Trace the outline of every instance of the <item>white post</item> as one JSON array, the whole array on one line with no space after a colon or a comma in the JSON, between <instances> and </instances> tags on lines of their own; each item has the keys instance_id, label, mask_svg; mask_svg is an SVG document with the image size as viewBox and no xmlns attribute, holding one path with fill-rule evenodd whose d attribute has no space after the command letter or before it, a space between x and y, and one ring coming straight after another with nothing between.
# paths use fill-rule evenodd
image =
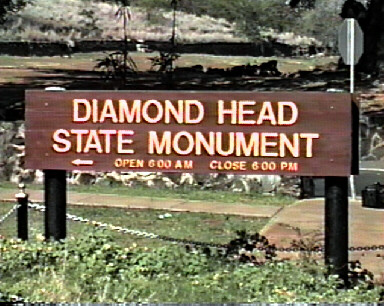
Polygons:
<instances>
[{"instance_id":1,"label":"white post","mask_svg":"<svg viewBox=\"0 0 384 306\"><path fill-rule=\"evenodd\" d=\"M351 61L350 70L350 93L353 94L354 92L354 65L355 49L354 51L355 45L355 32L354 23L356 22L355 19L349 19L349 24L350 22L349 28L351 32L350 33L350 39L351 37L350 46L350 63Z\"/></svg>"},{"instance_id":2,"label":"white post","mask_svg":"<svg viewBox=\"0 0 384 306\"><path fill-rule=\"evenodd\" d=\"M354 19L349 19L348 22L349 22L349 26L348 28L350 31L349 35L350 39L350 68L350 93L353 94L354 92L354 77L355 71L354 71L355 43L355 24L353 24L357 21ZM350 179L351 196L354 201L356 198L356 192L355 187L354 176L352 175L351 174Z\"/></svg>"}]
</instances>

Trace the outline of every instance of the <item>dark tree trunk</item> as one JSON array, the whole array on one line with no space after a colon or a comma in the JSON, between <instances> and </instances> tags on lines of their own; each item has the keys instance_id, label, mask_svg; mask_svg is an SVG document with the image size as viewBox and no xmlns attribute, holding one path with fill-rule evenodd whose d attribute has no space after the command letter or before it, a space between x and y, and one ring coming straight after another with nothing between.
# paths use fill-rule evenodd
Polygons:
<instances>
[{"instance_id":1,"label":"dark tree trunk","mask_svg":"<svg viewBox=\"0 0 384 306\"><path fill-rule=\"evenodd\" d=\"M381 65L384 60L383 56L384 54L384 1L380 0L371 0L366 15L362 24L362 28L364 33L364 53L357 67L359 71L378 74Z\"/></svg>"}]
</instances>

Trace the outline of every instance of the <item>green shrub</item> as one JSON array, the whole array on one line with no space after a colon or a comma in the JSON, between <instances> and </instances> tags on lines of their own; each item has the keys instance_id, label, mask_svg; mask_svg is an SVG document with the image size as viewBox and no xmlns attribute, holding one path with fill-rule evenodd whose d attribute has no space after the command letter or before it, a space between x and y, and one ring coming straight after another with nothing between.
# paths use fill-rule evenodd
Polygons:
<instances>
[{"instance_id":1,"label":"green shrub","mask_svg":"<svg viewBox=\"0 0 384 306\"><path fill-rule=\"evenodd\" d=\"M176 245L169 245L154 249L140 248L134 245L126 249L115 243L107 233L102 231L87 231L78 239L68 239L62 242L46 242L41 240L33 243L14 240L0 240L0 301L17 301L19 296L26 302L88 302L97 303L130 302L173 302L177 303L196 302L268 302L272 303L305 302L379 302L384 288L376 285L372 290L363 282L347 290L337 289L340 282L335 276L325 277L325 267L319 264L308 262L280 262L272 261L261 266L239 263L235 261L226 261L200 254L191 253Z\"/></svg>"}]
</instances>

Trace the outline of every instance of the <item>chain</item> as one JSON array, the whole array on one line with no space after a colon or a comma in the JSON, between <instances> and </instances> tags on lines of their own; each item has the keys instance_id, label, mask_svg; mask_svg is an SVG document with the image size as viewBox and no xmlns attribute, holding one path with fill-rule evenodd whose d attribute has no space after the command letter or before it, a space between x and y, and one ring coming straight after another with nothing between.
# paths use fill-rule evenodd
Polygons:
<instances>
[{"instance_id":1,"label":"chain","mask_svg":"<svg viewBox=\"0 0 384 306\"><path fill-rule=\"evenodd\" d=\"M37 204L32 203L34 202L29 201L28 204L28 208L31 208L40 212L44 212L45 210L45 206Z\"/></svg>"},{"instance_id":2,"label":"chain","mask_svg":"<svg viewBox=\"0 0 384 306\"><path fill-rule=\"evenodd\" d=\"M384 251L384 245L371 245L373 246L357 247L351 247L350 246L349 251L355 252L370 251Z\"/></svg>"},{"instance_id":3,"label":"chain","mask_svg":"<svg viewBox=\"0 0 384 306\"><path fill-rule=\"evenodd\" d=\"M157 239L170 242L183 244L188 245L190 244L202 247L207 247L224 248L225 245L209 243L195 241L183 239L173 238L143 231L126 228L120 226L116 226L111 224L94 221L85 218L70 214L66 214L67 221L69 220L86 224L89 224L102 229L104 228L107 229L125 234L128 234L144 238L153 239ZM37 204L29 203L29 207L38 211L43 212L45 211L45 206Z\"/></svg>"},{"instance_id":4,"label":"chain","mask_svg":"<svg viewBox=\"0 0 384 306\"><path fill-rule=\"evenodd\" d=\"M150 239L156 239L169 242L186 245L191 245L197 247L201 247L221 249L227 248L228 244L221 244L202 242L184 239L174 238L149 232L131 229L91 220L71 214L67 214L66 217L69 220L86 224L89 224L102 229L108 229L117 232ZM300 252L309 254L313 253L324 254L324 247L316 247L312 249L307 249L304 247L287 247L287 248L271 246L265 247L255 247L253 250L262 252L267 251L273 251L283 253L295 253ZM352 252L371 251L384 251L384 245L374 245L367 247L349 247L348 250ZM45 212L45 206L29 202L28 206L31 208L41 212Z\"/></svg>"},{"instance_id":5,"label":"chain","mask_svg":"<svg viewBox=\"0 0 384 306\"><path fill-rule=\"evenodd\" d=\"M7 212L0 220L0 225L5 222L5 220L9 218L19 207L19 204L15 204L10 210L10 211Z\"/></svg>"}]
</instances>

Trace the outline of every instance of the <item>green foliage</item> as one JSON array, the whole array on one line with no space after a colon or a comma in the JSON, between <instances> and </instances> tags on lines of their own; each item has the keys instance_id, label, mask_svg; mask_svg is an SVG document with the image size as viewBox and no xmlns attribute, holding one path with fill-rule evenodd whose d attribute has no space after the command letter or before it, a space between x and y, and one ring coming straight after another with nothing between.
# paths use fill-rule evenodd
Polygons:
<instances>
[{"instance_id":1,"label":"green foliage","mask_svg":"<svg viewBox=\"0 0 384 306\"><path fill-rule=\"evenodd\" d=\"M171 217L164 217L164 211L110 208L88 207L78 207L68 206L68 213L83 217L92 220L138 230L164 235L168 237L214 243L225 243L235 238L235 230L244 230L248 232L259 232L269 219L266 218L249 218L238 216L213 214L195 213L182 213L172 212ZM111 232L113 239L123 246L129 246L133 243L143 246L154 248L164 244L164 242L157 240L149 240L136 236L126 235L116 232ZM44 230L44 214L31 210L29 213L29 224L30 236L32 240L37 235ZM13 215L0 225L0 235L7 237L12 237L17 235L16 223ZM68 222L68 233L76 238L81 237L84 230L88 229L92 225L75 222ZM3 216L14 204L3 203L0 207L0 216Z\"/></svg>"},{"instance_id":2,"label":"green foliage","mask_svg":"<svg viewBox=\"0 0 384 306\"><path fill-rule=\"evenodd\" d=\"M256 40L260 38L260 32L266 29L273 29L278 32L291 32L316 38L325 42L334 42L335 30L340 21L340 18L337 13L340 8L334 0L317 0L315 3L311 2L308 6L304 5L305 9L293 9L287 5L286 0L259 0L255 1L247 0L179 0L178 9L182 11L200 16L207 15L218 18L224 18L229 21L235 23L240 33L252 40ZM156 8L170 9L170 1L146 0L138 1L136 5L144 7L152 10Z\"/></svg>"},{"instance_id":3,"label":"green foliage","mask_svg":"<svg viewBox=\"0 0 384 306\"><path fill-rule=\"evenodd\" d=\"M209 265L207 258L197 254L191 254L177 247L163 247L150 251L145 248L138 248L134 245L130 248L123 248L114 242L109 235L99 231L89 233L78 239L69 239L63 242L54 242L48 243L41 241L34 243L26 243L16 240L1 240L0 245L0 290L3 300L14 295L23 297L25 301L65 301L67 294L71 294L70 301L78 300L93 302L122 301L131 300L131 295L140 298L135 295L135 290L131 285L132 280L138 282L161 278L165 275L175 275L186 277L207 271L216 264ZM60 296L60 287L65 291L64 296Z\"/></svg>"},{"instance_id":4,"label":"green foliage","mask_svg":"<svg viewBox=\"0 0 384 306\"><path fill-rule=\"evenodd\" d=\"M13 240L0 240L0 301L15 301L20 297L26 302L88 302L97 303L130 302L173 302L177 303L196 302L268 302L273 303L308 302L379 302L384 287L377 286L371 290L365 283L359 283L355 287L345 290L337 289L340 282L335 276L325 277L325 267L312 262L269 262L261 266L243 265L235 262L219 261L205 255L190 253L177 246L170 246L153 249L140 248L135 245L125 248L116 243L104 232L85 232L82 237L61 242L49 242L39 241L32 243Z\"/></svg>"},{"instance_id":5,"label":"green foliage","mask_svg":"<svg viewBox=\"0 0 384 306\"><path fill-rule=\"evenodd\" d=\"M171 5L171 0L155 0L157 1L149 0L137 0L132 2L133 5L138 6L145 7L143 8L154 10L162 9L171 10L172 6Z\"/></svg>"},{"instance_id":6,"label":"green foliage","mask_svg":"<svg viewBox=\"0 0 384 306\"><path fill-rule=\"evenodd\" d=\"M180 56L180 55L176 53L171 51L172 52L160 52L160 55L158 56L153 57L149 58L151 62L151 70L152 70L156 67L158 67L158 71L161 72L172 72L174 67L174 63Z\"/></svg>"},{"instance_id":7,"label":"green foliage","mask_svg":"<svg viewBox=\"0 0 384 306\"><path fill-rule=\"evenodd\" d=\"M271 28L279 32L290 32L297 21L298 16L295 11L291 11L289 7L285 4L285 0L270 0L266 1L260 1L248 2L242 9L242 18L237 20L238 26L241 32L251 39L258 38L261 30Z\"/></svg>"},{"instance_id":8,"label":"green foliage","mask_svg":"<svg viewBox=\"0 0 384 306\"><path fill-rule=\"evenodd\" d=\"M99 26L98 24L100 21L95 10L91 8L85 8L79 12L79 15L83 17L83 18L79 23L82 27L82 35L85 37L92 35L97 37L101 35L102 34L102 30ZM70 28L68 28L68 32L70 32Z\"/></svg>"},{"instance_id":9,"label":"green foliage","mask_svg":"<svg viewBox=\"0 0 384 306\"><path fill-rule=\"evenodd\" d=\"M293 9L282 0L177 0L177 10L199 16L206 15L227 20L229 23L218 20L213 20L207 17L197 19L189 15L178 13L178 32L183 39L198 41L202 39L209 39L205 35L214 32L216 36L214 40L239 39L257 40L262 37L261 33L272 29L276 32L293 32L297 34L311 36L326 42L333 40L339 21L340 1L328 0L317 0L313 9ZM0 5L0 17L9 17L2 32L3 39L14 40L41 40L64 41L82 39L115 39L121 35L121 30L110 21L113 14L109 14L108 9L117 7L105 5L99 0L72 0L70 8L65 0L50 1L46 0L3 0L6 4ZM164 39L168 38L172 5L172 0L103 0L107 3L130 9L135 23L130 25L132 37L154 37ZM10 15L9 13L21 9L19 13ZM26 2L32 4L25 7Z\"/></svg>"},{"instance_id":10,"label":"green foliage","mask_svg":"<svg viewBox=\"0 0 384 306\"><path fill-rule=\"evenodd\" d=\"M218 18L224 18L231 22L235 22L239 24L242 30L248 31L252 27L269 27L283 30L288 22L291 22L295 15L293 11L290 11L289 7L285 4L285 0L260 0L256 1L244 0L228 0L224 1L220 0L179 0L178 9L185 12L194 14L199 16L203 15L207 15ZM138 1L136 5L148 8L164 8L170 8L171 1L145 0L143 1Z\"/></svg>"},{"instance_id":11,"label":"green foliage","mask_svg":"<svg viewBox=\"0 0 384 306\"><path fill-rule=\"evenodd\" d=\"M119 6L138 6L146 9L147 10L155 12L157 10L162 9L167 10L171 10L171 0L101 0L102 2L113 3L111 4L116 4Z\"/></svg>"},{"instance_id":12,"label":"green foliage","mask_svg":"<svg viewBox=\"0 0 384 306\"><path fill-rule=\"evenodd\" d=\"M107 79L117 80L124 81L128 74L132 74L137 72L137 68L136 64L133 60L128 54L123 51L118 51L107 54L104 58L96 59L97 63L94 68L101 72L101 77Z\"/></svg>"},{"instance_id":13,"label":"green foliage","mask_svg":"<svg viewBox=\"0 0 384 306\"><path fill-rule=\"evenodd\" d=\"M6 16L7 14L15 12L21 9L28 3L32 1L33 0L0 0L0 24L5 22L4 21L6 20Z\"/></svg>"},{"instance_id":14,"label":"green foliage","mask_svg":"<svg viewBox=\"0 0 384 306\"><path fill-rule=\"evenodd\" d=\"M337 29L341 22L341 18L334 12L337 12L337 7L333 4L326 0L317 0L315 8L312 10L308 10L302 13L300 17L299 21L296 26L292 27L294 32L309 36L314 37L322 41L334 46L336 45L337 37Z\"/></svg>"},{"instance_id":15,"label":"green foliage","mask_svg":"<svg viewBox=\"0 0 384 306\"><path fill-rule=\"evenodd\" d=\"M224 1L216 0L211 0L207 1L203 0L180 0L179 6L181 10L195 14L200 16L203 15L209 15L213 17L220 18L224 18L230 21L237 21L244 13L242 10L250 7L252 1L244 0L228 0ZM257 0L252 2L258 2Z\"/></svg>"},{"instance_id":16,"label":"green foliage","mask_svg":"<svg viewBox=\"0 0 384 306\"><path fill-rule=\"evenodd\" d=\"M105 234L98 232L92 232L76 240L70 239L62 243L46 243L42 241L34 243L25 243L13 240L2 241L0 245L0 263L1 267L0 274L0 291L10 295L24 296L26 301L66 301L60 295L60 287L66 291L71 292L78 300L80 294L88 301L101 301L99 295L105 287L114 285L114 279L121 280L127 277L125 270L127 259L130 254L129 249L124 249L114 243ZM14 284L9 286L10 282ZM44 280L45 284L40 281Z\"/></svg>"}]
</instances>

